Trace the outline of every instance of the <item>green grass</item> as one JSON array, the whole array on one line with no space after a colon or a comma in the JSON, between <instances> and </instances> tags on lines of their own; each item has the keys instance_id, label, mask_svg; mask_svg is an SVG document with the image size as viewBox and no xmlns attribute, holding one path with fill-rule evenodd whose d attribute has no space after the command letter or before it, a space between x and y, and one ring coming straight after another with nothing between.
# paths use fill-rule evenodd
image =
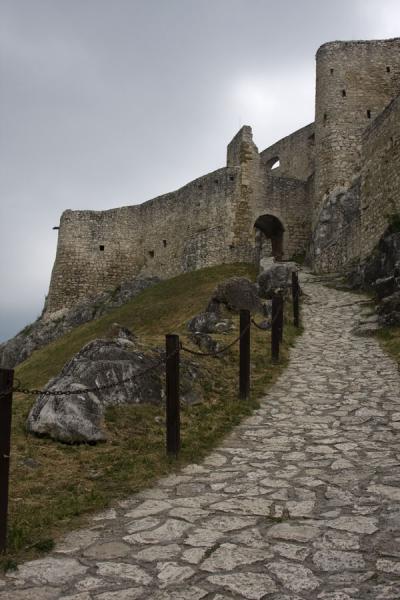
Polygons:
<instances>
[{"instance_id":1,"label":"green grass","mask_svg":"<svg viewBox=\"0 0 400 600\"><path fill-rule=\"evenodd\" d=\"M379 330L376 334L376 336L380 342L381 346L395 359L400 367L400 327L386 327Z\"/></svg>"},{"instance_id":2,"label":"green grass","mask_svg":"<svg viewBox=\"0 0 400 600\"><path fill-rule=\"evenodd\" d=\"M195 360L201 366L204 403L182 409L182 450L178 461L165 457L164 407L146 406L127 406L109 409L106 414L107 443L96 445L67 445L29 435L25 431L26 417L35 399L19 394L14 397L11 464L9 533L8 552L2 558L3 569L15 565L16 561L39 556L50 550L60 534L84 524L86 514L109 506L112 502L153 484L156 479L190 462L198 462L245 416L251 413L268 384L274 381L287 362L288 350L298 332L290 325L286 325L281 362L275 365L270 362L270 337L268 332L252 329L252 384L250 402L237 401L238 377L238 347L237 343L222 359L211 358ZM83 325L34 354L17 368L16 376L25 387L42 387L87 341L106 335L112 323L117 322L135 332L148 347L164 345L164 334L174 331L186 336L185 323L194 315L205 309L213 289L221 281L236 274L254 279L256 270L251 265L237 264L210 268L182 275L149 288L133 300L96 321ZM237 331L215 337L225 344L237 335ZM235 315L234 320L237 328L239 319Z\"/></svg>"}]
</instances>

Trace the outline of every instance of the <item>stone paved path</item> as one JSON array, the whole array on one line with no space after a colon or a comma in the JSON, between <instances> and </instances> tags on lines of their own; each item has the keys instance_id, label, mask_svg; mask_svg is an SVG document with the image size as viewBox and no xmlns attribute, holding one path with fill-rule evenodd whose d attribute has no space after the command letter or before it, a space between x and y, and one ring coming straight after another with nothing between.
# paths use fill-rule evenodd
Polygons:
<instances>
[{"instance_id":1,"label":"stone paved path","mask_svg":"<svg viewBox=\"0 0 400 600\"><path fill-rule=\"evenodd\" d=\"M69 534L49 557L23 565L0 582L0 600L129 600L149 598L153 600L220 600L228 599L271 600L347 600L351 599L400 600L400 378L396 365L382 353L375 339L356 337L350 334L361 305L341 306L360 298L310 283L305 285L310 300L304 307L306 331L293 350L290 366L266 396L260 409L240 427L202 465L190 465L180 473L161 480L156 486L93 518L92 527Z\"/></svg>"}]
</instances>

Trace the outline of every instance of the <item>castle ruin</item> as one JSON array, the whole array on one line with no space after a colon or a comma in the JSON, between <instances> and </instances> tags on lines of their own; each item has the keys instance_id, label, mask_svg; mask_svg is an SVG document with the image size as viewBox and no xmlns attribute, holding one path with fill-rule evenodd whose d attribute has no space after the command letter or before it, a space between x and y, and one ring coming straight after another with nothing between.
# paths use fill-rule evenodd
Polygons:
<instances>
[{"instance_id":1,"label":"castle ruin","mask_svg":"<svg viewBox=\"0 0 400 600\"><path fill-rule=\"evenodd\" d=\"M316 54L316 98L315 121L260 152L253 141L251 128L245 125L228 145L226 166L191 182L177 191L163 195L142 204L102 211L65 211L61 217L57 251L45 311L49 315L140 275L168 278L187 271L223 263L258 262L262 256L272 256L282 261L306 254L316 272L342 271L369 254L385 230L392 215L400 213L400 38L390 40L333 42L322 45Z\"/></svg>"}]
</instances>

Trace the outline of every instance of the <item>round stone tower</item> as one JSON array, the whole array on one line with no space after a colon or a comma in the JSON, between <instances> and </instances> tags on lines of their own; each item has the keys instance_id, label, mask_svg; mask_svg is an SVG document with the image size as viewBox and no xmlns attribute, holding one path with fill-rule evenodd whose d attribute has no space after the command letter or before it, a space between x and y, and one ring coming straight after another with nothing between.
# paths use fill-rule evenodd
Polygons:
<instances>
[{"instance_id":1,"label":"round stone tower","mask_svg":"<svg viewBox=\"0 0 400 600\"><path fill-rule=\"evenodd\" d=\"M316 61L316 105L315 138L316 162L314 211L314 223L318 220L318 216L324 201L335 188L348 188L357 176L360 168L361 137L363 132L400 91L400 37L390 40L333 42L322 45L317 52Z\"/></svg>"}]
</instances>

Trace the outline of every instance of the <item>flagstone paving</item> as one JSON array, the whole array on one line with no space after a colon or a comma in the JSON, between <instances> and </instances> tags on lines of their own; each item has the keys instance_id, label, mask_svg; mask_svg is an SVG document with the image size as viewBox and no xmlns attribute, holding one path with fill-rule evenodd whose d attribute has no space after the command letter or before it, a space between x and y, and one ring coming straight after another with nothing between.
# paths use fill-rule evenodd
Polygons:
<instances>
[{"instance_id":1,"label":"flagstone paving","mask_svg":"<svg viewBox=\"0 0 400 600\"><path fill-rule=\"evenodd\" d=\"M264 398L260 409L240 426L201 465L194 464L160 481L157 486L120 503L116 507L94 517L88 528L68 534L48 557L24 564L0 581L0 600L129 600L149 598L156 600L224 600L229 599L312 600L398 600L400 596L400 378L396 364L383 353L375 339L355 336L351 332L362 311L358 296L329 289L305 275L307 297L303 307L305 332L292 351L290 365Z\"/></svg>"}]
</instances>

